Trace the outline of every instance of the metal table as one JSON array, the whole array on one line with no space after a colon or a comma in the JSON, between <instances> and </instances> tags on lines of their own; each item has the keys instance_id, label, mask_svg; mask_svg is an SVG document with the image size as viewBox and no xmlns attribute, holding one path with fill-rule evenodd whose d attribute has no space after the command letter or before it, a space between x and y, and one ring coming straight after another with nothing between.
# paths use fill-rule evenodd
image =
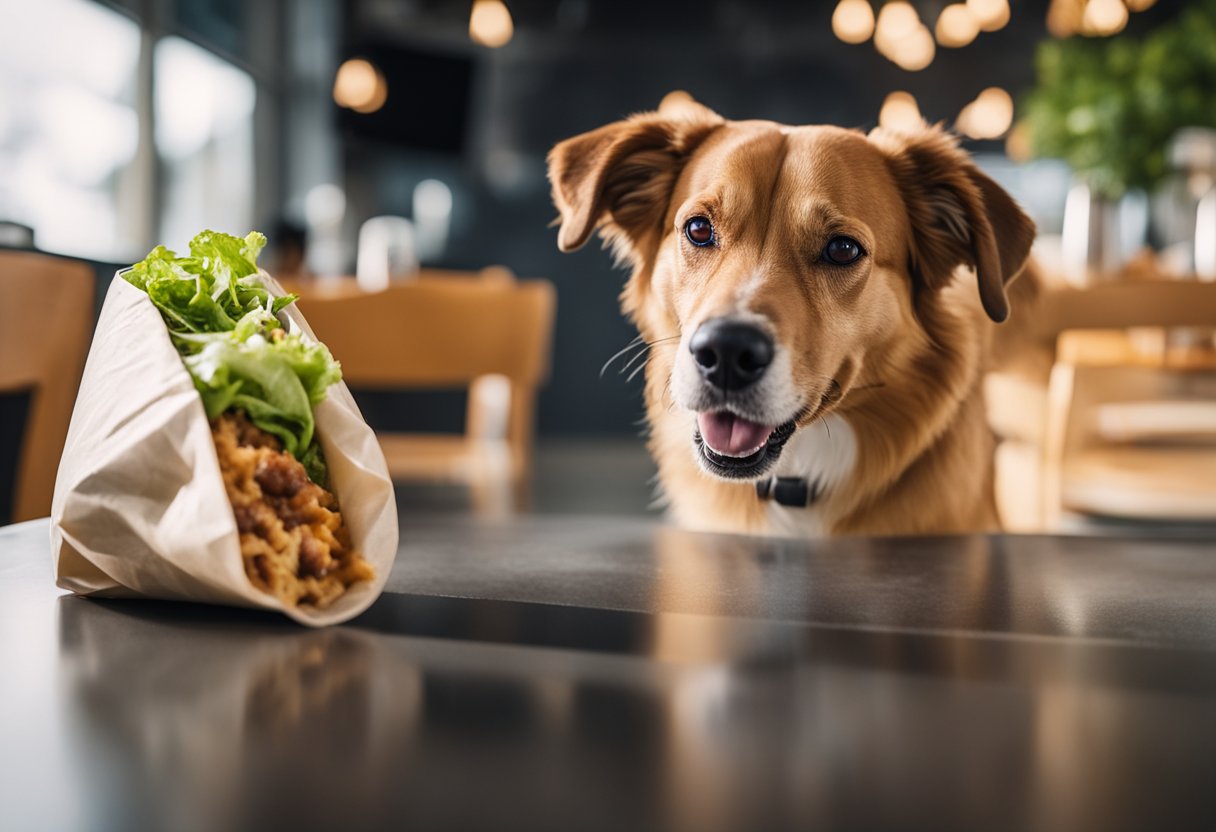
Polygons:
<instances>
[{"instance_id":1,"label":"metal table","mask_svg":"<svg viewBox=\"0 0 1216 832\"><path fill-rule=\"evenodd\" d=\"M0 826L7 830L478 829L509 830L688 830L881 829L1084 830L1216 828L1216 544L1211 541L1008 536L797 541L694 535L626 517L536 518L505 524L408 526L388 590L366 614L345 627L310 632L270 614L175 603L91 601L64 595L51 582L45 520L0 529L0 756Z\"/></svg>"}]
</instances>

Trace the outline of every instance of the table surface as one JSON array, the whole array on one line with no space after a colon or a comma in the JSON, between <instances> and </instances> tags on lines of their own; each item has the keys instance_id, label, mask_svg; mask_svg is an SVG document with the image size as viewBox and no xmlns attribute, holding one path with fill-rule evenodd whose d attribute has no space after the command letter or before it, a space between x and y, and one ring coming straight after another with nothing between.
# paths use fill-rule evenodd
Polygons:
<instances>
[{"instance_id":1,"label":"table surface","mask_svg":"<svg viewBox=\"0 0 1216 832\"><path fill-rule=\"evenodd\" d=\"M629 517L549 517L501 524L407 528L388 590L368 612L345 627L308 631L272 614L154 601L92 601L62 594L51 581L46 520L0 528L0 756L0 827L16 830L336 829L671 830L895 829L1084 830L1216 828L1216 544L1212 541L1009 536L815 541L767 540L683 533Z\"/></svg>"}]
</instances>

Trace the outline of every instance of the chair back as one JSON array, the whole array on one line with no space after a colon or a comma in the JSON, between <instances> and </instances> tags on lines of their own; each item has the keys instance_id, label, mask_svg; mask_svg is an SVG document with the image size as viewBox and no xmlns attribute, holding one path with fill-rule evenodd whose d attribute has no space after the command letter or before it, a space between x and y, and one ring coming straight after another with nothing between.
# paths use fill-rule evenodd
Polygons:
<instances>
[{"instance_id":1,"label":"chair back","mask_svg":"<svg viewBox=\"0 0 1216 832\"><path fill-rule=\"evenodd\" d=\"M92 331L95 287L92 269L84 263L32 252L0 251L0 393L30 392L30 403L17 460L12 519L16 522L49 515L55 480Z\"/></svg>"},{"instance_id":2,"label":"chair back","mask_svg":"<svg viewBox=\"0 0 1216 832\"><path fill-rule=\"evenodd\" d=\"M468 386L480 376L503 375L515 386L534 389L547 377L555 302L554 286L543 280L520 281L476 278L422 277L373 293L293 287L301 292L300 309L315 332L342 364L344 379L352 386L418 389Z\"/></svg>"},{"instance_id":3,"label":"chair back","mask_svg":"<svg viewBox=\"0 0 1216 832\"><path fill-rule=\"evenodd\" d=\"M1143 350L1124 330L1068 330L1060 334L1056 361L1050 380L1044 452L1044 513L1049 523L1058 524L1063 509L1142 520L1216 520L1216 365L1210 356L1169 358L1163 332L1159 350Z\"/></svg>"},{"instance_id":4,"label":"chair back","mask_svg":"<svg viewBox=\"0 0 1216 832\"><path fill-rule=\"evenodd\" d=\"M394 480L457 481L471 485L476 512L495 516L528 503L536 390L548 376L556 300L553 284L542 280L516 281L506 269L491 268L473 277L468 273L430 274L368 294L351 283L284 286L301 295L300 308L314 331L342 365L343 377L353 387L405 390L459 388L469 390L464 435L377 433Z\"/></svg>"}]
</instances>

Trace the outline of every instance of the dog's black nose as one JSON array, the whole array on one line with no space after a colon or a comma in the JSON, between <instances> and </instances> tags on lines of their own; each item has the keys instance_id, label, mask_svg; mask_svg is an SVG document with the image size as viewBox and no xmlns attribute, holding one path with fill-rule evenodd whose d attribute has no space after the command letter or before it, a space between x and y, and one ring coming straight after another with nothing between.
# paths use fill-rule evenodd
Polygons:
<instances>
[{"instance_id":1,"label":"dog's black nose","mask_svg":"<svg viewBox=\"0 0 1216 832\"><path fill-rule=\"evenodd\" d=\"M760 379L773 359L774 347L771 339L765 332L751 324L727 318L715 318L707 321L700 326L690 341L690 350L701 374L712 385L726 391L742 389Z\"/></svg>"}]
</instances>

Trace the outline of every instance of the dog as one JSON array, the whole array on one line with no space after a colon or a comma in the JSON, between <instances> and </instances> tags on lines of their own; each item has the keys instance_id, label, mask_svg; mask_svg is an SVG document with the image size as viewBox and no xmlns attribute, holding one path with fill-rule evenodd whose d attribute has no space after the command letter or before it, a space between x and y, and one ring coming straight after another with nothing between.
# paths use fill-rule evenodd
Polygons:
<instances>
[{"instance_id":1,"label":"dog","mask_svg":"<svg viewBox=\"0 0 1216 832\"><path fill-rule=\"evenodd\" d=\"M657 463L661 493L677 523L696 530L797 536L960 533L999 529L993 482L994 439L986 421L981 382L997 327L1011 312L1009 285L1024 271L1035 235L1035 225L1004 190L983 173L946 130L931 126L905 133L729 120L694 102L674 110L643 113L560 142L547 157L562 252L580 248L596 231L630 273L620 304L649 349L644 378L650 449Z\"/></svg>"}]
</instances>

